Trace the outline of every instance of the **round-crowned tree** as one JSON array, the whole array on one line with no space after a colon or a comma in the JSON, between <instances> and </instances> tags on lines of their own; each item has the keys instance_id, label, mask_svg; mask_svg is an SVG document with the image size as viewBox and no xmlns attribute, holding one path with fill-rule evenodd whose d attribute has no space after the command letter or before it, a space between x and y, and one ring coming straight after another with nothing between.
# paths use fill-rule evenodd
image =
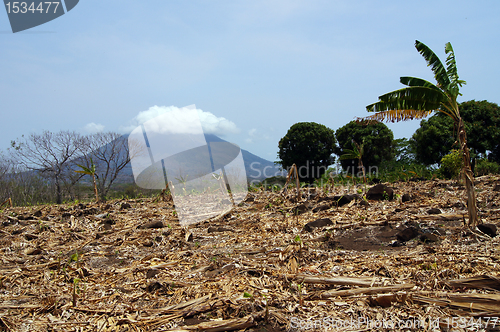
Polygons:
<instances>
[{"instance_id":1,"label":"round-crowned tree","mask_svg":"<svg viewBox=\"0 0 500 332\"><path fill-rule=\"evenodd\" d=\"M338 144L335 148L334 152L339 156L345 155L347 150L352 150L355 146L354 141L358 144L363 144L363 148L362 163L366 169L375 166L379 167L382 161L392 160L394 157L394 148L393 133L384 123L373 121L363 122L352 121L340 128L335 133L336 139ZM357 166L357 161L346 159L341 161L342 168L346 171L348 167Z\"/></svg>"},{"instance_id":2,"label":"round-crowned tree","mask_svg":"<svg viewBox=\"0 0 500 332\"><path fill-rule=\"evenodd\" d=\"M301 122L292 125L284 137L279 142L279 152L278 154L279 162L284 169L287 169L294 164L296 164L300 180L310 183L324 174L329 166L335 162L333 156L335 144L335 134L333 130L321 124L310 122Z\"/></svg>"},{"instance_id":3,"label":"round-crowned tree","mask_svg":"<svg viewBox=\"0 0 500 332\"><path fill-rule=\"evenodd\" d=\"M420 124L420 126L413 135L411 139L411 143L414 147L415 155L417 161L426 165L430 165L438 163L447 155L452 148L455 140L455 135L453 133L454 120L449 117L441 113L437 113L427 120L423 119Z\"/></svg>"},{"instance_id":4,"label":"round-crowned tree","mask_svg":"<svg viewBox=\"0 0 500 332\"><path fill-rule=\"evenodd\" d=\"M473 100L464 102L459 105L461 115L464 122L467 134L467 145L474 153L479 154L487 155L490 160L500 162L500 116L500 108L497 104L486 101L477 101ZM419 161L427 165L437 163L454 148L458 149L459 145L455 145L456 137L456 128L454 128L454 122L447 116L441 113L437 113L427 120L422 120L420 127L413 135L412 140L415 147L417 161Z\"/></svg>"}]
</instances>

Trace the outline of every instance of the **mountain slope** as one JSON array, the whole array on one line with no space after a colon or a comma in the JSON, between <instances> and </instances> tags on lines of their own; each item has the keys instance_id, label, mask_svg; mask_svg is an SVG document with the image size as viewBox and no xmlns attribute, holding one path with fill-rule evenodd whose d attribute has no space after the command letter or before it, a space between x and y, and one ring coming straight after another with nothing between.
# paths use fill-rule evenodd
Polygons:
<instances>
[{"instance_id":1,"label":"mountain slope","mask_svg":"<svg viewBox=\"0 0 500 332\"><path fill-rule=\"evenodd\" d=\"M247 182L252 183L259 182L269 177L286 174L281 171L279 166L246 150L241 149L243 159L247 177ZM116 181L116 183L133 183L134 181L131 164L129 163L122 171ZM228 142L213 134L205 134L205 138L207 142ZM124 137L128 137L128 135L124 135Z\"/></svg>"}]
</instances>

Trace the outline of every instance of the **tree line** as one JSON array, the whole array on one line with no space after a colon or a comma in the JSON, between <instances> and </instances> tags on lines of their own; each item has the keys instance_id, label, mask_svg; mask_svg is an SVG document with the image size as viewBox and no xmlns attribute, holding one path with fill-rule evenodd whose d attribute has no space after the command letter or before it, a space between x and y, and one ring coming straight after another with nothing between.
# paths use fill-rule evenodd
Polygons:
<instances>
[{"instance_id":1,"label":"tree line","mask_svg":"<svg viewBox=\"0 0 500 332\"><path fill-rule=\"evenodd\" d=\"M61 203L65 200L73 200L81 198L82 188L87 188L91 186L91 178L81 173L75 172L83 167L90 168L95 167L96 172L96 188L101 199L106 199L113 184L117 182L122 171L139 150L129 144L126 136L113 132L107 132L85 135L72 131L64 131L56 132L44 131L40 133L33 133L15 140L11 141L11 146L6 153L0 153L0 202L10 197L15 205L29 205L41 203Z\"/></svg>"},{"instance_id":2,"label":"tree line","mask_svg":"<svg viewBox=\"0 0 500 332\"><path fill-rule=\"evenodd\" d=\"M376 121L352 121L334 131L321 124L309 122L295 123L279 143L278 161L285 169L294 163L299 167L308 167L312 169L300 180L311 183L323 175L314 168L326 171L327 167L337 162L345 173L361 164L366 169L373 167L380 171L390 172L398 168L418 165L424 168L433 169L443 166L443 161L455 150L460 150L456 137L457 130L452 119L441 113L437 113L428 119L421 121L420 126L410 138L395 139L392 131L384 123ZM500 170L500 108L496 103L471 100L459 104L461 114L468 134L467 139L471 157L474 161L476 176ZM451 177L456 173L444 170L440 174L444 177Z\"/></svg>"}]
</instances>

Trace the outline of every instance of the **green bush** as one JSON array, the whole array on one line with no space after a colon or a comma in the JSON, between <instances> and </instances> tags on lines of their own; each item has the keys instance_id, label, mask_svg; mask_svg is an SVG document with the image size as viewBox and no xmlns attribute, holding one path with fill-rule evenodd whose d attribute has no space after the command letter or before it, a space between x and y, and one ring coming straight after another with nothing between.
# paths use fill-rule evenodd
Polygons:
<instances>
[{"instance_id":1,"label":"green bush","mask_svg":"<svg viewBox=\"0 0 500 332\"><path fill-rule=\"evenodd\" d=\"M436 169L431 166L427 166L416 162L412 162L406 163L398 161L386 161L382 163L380 167L379 172L371 175L370 179L377 178L383 182L387 182L408 181L414 179L423 180L427 180L435 178L437 176Z\"/></svg>"},{"instance_id":2,"label":"green bush","mask_svg":"<svg viewBox=\"0 0 500 332\"><path fill-rule=\"evenodd\" d=\"M459 177L461 170L463 166L463 162L461 152L458 150L452 150L449 154L445 155L441 160L441 165L439 169L439 174L443 177L447 179L456 179Z\"/></svg>"},{"instance_id":3,"label":"green bush","mask_svg":"<svg viewBox=\"0 0 500 332\"><path fill-rule=\"evenodd\" d=\"M490 161L486 159L478 159L480 160L476 160L475 173L476 176L481 176L489 174L499 174L500 172L500 166L498 163Z\"/></svg>"}]
</instances>

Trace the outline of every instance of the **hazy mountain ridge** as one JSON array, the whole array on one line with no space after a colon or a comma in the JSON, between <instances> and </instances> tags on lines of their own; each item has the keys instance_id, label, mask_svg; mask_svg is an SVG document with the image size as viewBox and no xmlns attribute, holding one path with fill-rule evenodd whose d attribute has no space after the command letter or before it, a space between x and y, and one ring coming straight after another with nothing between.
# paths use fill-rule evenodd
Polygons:
<instances>
[{"instance_id":1,"label":"hazy mountain ridge","mask_svg":"<svg viewBox=\"0 0 500 332\"><path fill-rule=\"evenodd\" d=\"M244 161L245 170L246 170L247 181L251 183L254 182L259 182L269 177L286 174L282 172L279 165L277 165L246 150L241 149L242 156ZM125 167L120 173L114 184L133 183L134 181L132 167L130 163L125 166ZM205 138L207 142L228 142L223 139L213 134L205 134ZM122 138L128 138L128 135L123 135Z\"/></svg>"}]
</instances>

